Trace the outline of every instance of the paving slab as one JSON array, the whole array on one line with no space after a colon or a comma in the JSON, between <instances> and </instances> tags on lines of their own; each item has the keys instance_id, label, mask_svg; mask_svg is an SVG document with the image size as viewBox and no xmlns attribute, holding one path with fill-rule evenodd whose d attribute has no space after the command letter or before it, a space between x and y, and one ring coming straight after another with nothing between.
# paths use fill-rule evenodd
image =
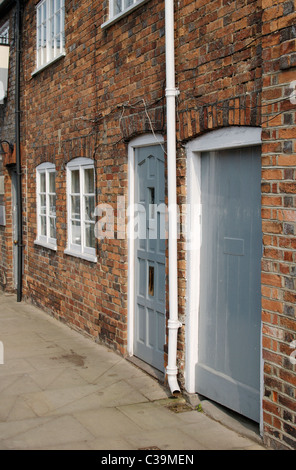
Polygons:
<instances>
[{"instance_id":1,"label":"paving slab","mask_svg":"<svg viewBox=\"0 0 296 470\"><path fill-rule=\"evenodd\" d=\"M121 450L158 449L163 451L178 450L266 450L257 434L244 435L244 427L231 430L231 424L225 416L226 426L220 416L197 411L182 395L178 398L171 397L169 391L156 376L152 376L136 364L120 356L103 345L97 343L34 306L25 302L17 302L15 296L0 292L0 339L4 347L4 364L0 364L0 450Z\"/></svg>"}]
</instances>

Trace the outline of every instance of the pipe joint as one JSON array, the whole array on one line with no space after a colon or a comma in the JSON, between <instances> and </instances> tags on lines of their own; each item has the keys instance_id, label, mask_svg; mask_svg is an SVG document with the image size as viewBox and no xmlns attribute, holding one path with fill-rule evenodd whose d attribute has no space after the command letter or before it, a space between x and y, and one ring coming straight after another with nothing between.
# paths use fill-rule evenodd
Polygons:
<instances>
[{"instance_id":1,"label":"pipe joint","mask_svg":"<svg viewBox=\"0 0 296 470\"><path fill-rule=\"evenodd\" d=\"M180 90L176 88L166 88L165 93L167 98L168 97L175 97L179 95L180 94Z\"/></svg>"},{"instance_id":2,"label":"pipe joint","mask_svg":"<svg viewBox=\"0 0 296 470\"><path fill-rule=\"evenodd\" d=\"M167 366L166 371L167 376L176 376L178 372L178 368L176 367L171 367Z\"/></svg>"}]
</instances>

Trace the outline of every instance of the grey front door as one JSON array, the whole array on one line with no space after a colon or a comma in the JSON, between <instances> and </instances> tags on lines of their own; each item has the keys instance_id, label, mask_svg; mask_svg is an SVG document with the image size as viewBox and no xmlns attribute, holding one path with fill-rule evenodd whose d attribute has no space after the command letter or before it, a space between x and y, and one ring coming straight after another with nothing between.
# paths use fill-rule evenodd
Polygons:
<instances>
[{"instance_id":1,"label":"grey front door","mask_svg":"<svg viewBox=\"0 0 296 470\"><path fill-rule=\"evenodd\" d=\"M201 160L202 227L200 308L198 331L198 363L196 369L196 391L201 394L259 423L260 401L259 397L260 381L261 272L262 240L261 215L261 152L259 147L244 148L202 153Z\"/></svg>"},{"instance_id":2,"label":"grey front door","mask_svg":"<svg viewBox=\"0 0 296 470\"><path fill-rule=\"evenodd\" d=\"M138 235L135 240L135 320L134 343L134 355L163 372L164 366L165 320L165 244L164 221L165 188L164 153L160 145L147 146L135 150L135 164L136 170L135 175L135 201L137 205L137 217L138 223L136 228Z\"/></svg>"}]
</instances>

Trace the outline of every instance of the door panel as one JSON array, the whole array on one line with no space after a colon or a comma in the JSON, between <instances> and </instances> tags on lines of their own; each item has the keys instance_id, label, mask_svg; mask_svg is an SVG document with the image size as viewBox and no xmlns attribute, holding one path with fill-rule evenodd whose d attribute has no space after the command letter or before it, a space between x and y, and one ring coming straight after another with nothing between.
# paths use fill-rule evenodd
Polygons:
<instances>
[{"instance_id":1,"label":"door panel","mask_svg":"<svg viewBox=\"0 0 296 470\"><path fill-rule=\"evenodd\" d=\"M163 223L165 198L164 161L163 149L159 146L152 146L136 149L135 154L136 171L135 192L135 201L139 206L137 219L139 224L138 231L139 236L135 241L136 264L135 275L136 287L135 312L134 354L154 367L163 371L164 367L165 323L165 246L164 231L160 229Z\"/></svg>"},{"instance_id":2,"label":"door panel","mask_svg":"<svg viewBox=\"0 0 296 470\"><path fill-rule=\"evenodd\" d=\"M235 149L203 153L201 159L202 228L200 302L198 348L198 364L196 368L196 391L254 420L259 422L260 356L261 292L261 260L262 240L261 217L261 151L257 146L246 149Z\"/></svg>"}]
</instances>

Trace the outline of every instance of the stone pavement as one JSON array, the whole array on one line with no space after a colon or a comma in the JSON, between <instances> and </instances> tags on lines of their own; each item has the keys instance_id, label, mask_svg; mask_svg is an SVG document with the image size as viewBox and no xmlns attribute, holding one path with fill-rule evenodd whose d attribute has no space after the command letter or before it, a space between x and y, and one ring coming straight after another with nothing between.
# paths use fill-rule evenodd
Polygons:
<instances>
[{"instance_id":1,"label":"stone pavement","mask_svg":"<svg viewBox=\"0 0 296 470\"><path fill-rule=\"evenodd\" d=\"M234 430L188 405L184 398L172 398L162 384L142 370L104 346L97 344L35 307L24 302L17 303L15 296L0 292L0 340L4 350L4 363L0 365L0 450L133 450L155 448L165 451L174 450L261 450L265 449L255 435L246 435L239 430Z\"/></svg>"}]
</instances>

